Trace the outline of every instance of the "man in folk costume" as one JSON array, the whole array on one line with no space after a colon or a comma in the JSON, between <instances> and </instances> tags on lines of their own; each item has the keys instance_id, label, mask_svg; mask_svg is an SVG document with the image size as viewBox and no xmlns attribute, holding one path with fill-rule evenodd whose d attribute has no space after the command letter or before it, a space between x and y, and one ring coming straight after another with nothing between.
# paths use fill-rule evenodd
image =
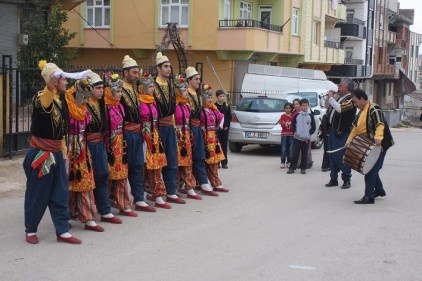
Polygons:
<instances>
[{"instance_id":1,"label":"man in folk costume","mask_svg":"<svg viewBox=\"0 0 422 281\"><path fill-rule=\"evenodd\" d=\"M382 150L374 166L364 177L365 183L365 194L363 198L353 202L356 204L374 204L374 199L377 197L383 197L387 195L383 187L383 184L380 178L379 173L383 165L386 153L389 148L394 145L394 141L387 123L385 120L382 110L379 106L370 102L366 93L360 89L355 89L352 95L352 99L355 106L360 109L359 113L354 122L353 123L353 127L347 139L346 143L349 144L358 135L365 135L374 142L376 146L381 146Z\"/></svg>"},{"instance_id":2,"label":"man in folk costume","mask_svg":"<svg viewBox=\"0 0 422 281\"><path fill-rule=\"evenodd\" d=\"M145 202L144 197L143 172L144 166L144 155L142 147L141 122L139 114L139 106L138 95L136 89L136 83L139 77L139 68L137 62L127 55L123 58L123 93L120 101L124 109L124 127L123 125L124 137L127 145L128 167L128 178L135 205L135 210L149 212L156 212L155 208L150 206Z\"/></svg>"},{"instance_id":3,"label":"man in folk costume","mask_svg":"<svg viewBox=\"0 0 422 281\"><path fill-rule=\"evenodd\" d=\"M215 192L210 185L208 179L205 164L205 143L202 131L200 127L200 122L202 106L201 89L201 79L200 75L194 67L189 66L185 71L188 83L188 97L191 108L191 129L193 136L193 151L192 155L193 163L193 172L197 182L202 190L202 194L212 196L218 196L218 193Z\"/></svg>"},{"instance_id":4,"label":"man in folk costume","mask_svg":"<svg viewBox=\"0 0 422 281\"><path fill-rule=\"evenodd\" d=\"M68 128L68 112L64 101L60 96L65 93L67 82L65 77L80 79L87 76L87 72L72 74L63 72L56 64L39 61L39 66L43 78L46 84L45 88L34 97L32 102L33 108L31 129L30 148L23 162L23 166L27 180L24 205L26 242L32 244L38 244L38 238L36 234L38 226L48 206L55 228L58 242L65 242L79 245L81 241L69 233L69 195L66 162L67 150L65 139Z\"/></svg>"},{"instance_id":5,"label":"man in folk costume","mask_svg":"<svg viewBox=\"0 0 422 281\"><path fill-rule=\"evenodd\" d=\"M212 95L211 86L207 84L203 84L201 93L203 105L201 113L200 122L201 129L203 133L205 142L205 163L207 174L214 191L225 192L230 191L222 186L222 183L218 175L218 165L224 158L224 154L218 139L217 133L218 129L223 127L224 121L224 116L217 108L213 102Z\"/></svg>"},{"instance_id":6,"label":"man in folk costume","mask_svg":"<svg viewBox=\"0 0 422 281\"><path fill-rule=\"evenodd\" d=\"M122 220L114 216L111 212L111 206L109 198L108 184L109 174L106 149L104 139L104 134L106 130L105 107L103 95L104 95L104 82L98 74L92 72L89 81L92 88L92 93L88 100L86 106L91 116L90 122L87 124L86 131L88 146L92 157L92 161L94 172L94 178L95 184L94 195L98 210L101 215L101 221L116 224L121 224Z\"/></svg>"},{"instance_id":7,"label":"man in folk costume","mask_svg":"<svg viewBox=\"0 0 422 281\"><path fill-rule=\"evenodd\" d=\"M69 111L68 149L69 173L69 198L70 215L72 219L78 218L80 222L85 223L85 229L98 232L103 232L104 228L96 224L95 219L96 219L97 209L94 197L94 191L95 186L92 161L90 152L87 147L86 128L92 118L91 114L86 110L86 103L93 90L86 79L82 80L77 80L74 85L67 90L65 94L66 101Z\"/></svg>"},{"instance_id":8,"label":"man in folk costume","mask_svg":"<svg viewBox=\"0 0 422 281\"><path fill-rule=\"evenodd\" d=\"M104 90L104 94L106 109L106 116L107 124L106 139L107 157L109 169L109 188L116 207L119 209L119 214L124 216L137 217L137 213L133 212L131 208L131 199L128 181L128 169L127 160L128 160L126 143L123 132L124 113L124 109L120 102L122 95L123 80L121 80L118 74L113 74L110 78L108 84Z\"/></svg>"},{"instance_id":9,"label":"man in folk costume","mask_svg":"<svg viewBox=\"0 0 422 281\"><path fill-rule=\"evenodd\" d=\"M170 63L167 56L163 56L161 52L158 52L156 58L156 67L158 74L155 80L155 86L154 97L158 107L159 119L159 132L167 160L167 166L163 167L162 172L167 194L167 202L181 204L186 204L186 201L180 198L176 195L177 175L177 143L174 120L174 115L176 104L176 100L175 91L172 79L172 71Z\"/></svg>"},{"instance_id":10,"label":"man in folk costume","mask_svg":"<svg viewBox=\"0 0 422 281\"><path fill-rule=\"evenodd\" d=\"M155 207L167 209L171 209L171 206L164 201L163 197L166 196L166 190L164 182L162 178L162 168L167 165L166 157L160 138L158 127L158 111L156 102L153 95L155 84L151 75L147 73L144 74L140 82L138 89L140 104L140 115L143 139L143 144L145 160L145 188L151 198L150 199L155 201Z\"/></svg>"},{"instance_id":11,"label":"man in folk costume","mask_svg":"<svg viewBox=\"0 0 422 281\"><path fill-rule=\"evenodd\" d=\"M178 154L177 152L178 168L178 182L183 185L189 199L202 200L201 196L197 194L194 189L196 186L196 181L192 169L192 145L193 137L190 128L190 113L191 113L187 89L188 85L185 78L181 76L177 76L175 81L176 91L176 103L175 118Z\"/></svg>"}]
</instances>

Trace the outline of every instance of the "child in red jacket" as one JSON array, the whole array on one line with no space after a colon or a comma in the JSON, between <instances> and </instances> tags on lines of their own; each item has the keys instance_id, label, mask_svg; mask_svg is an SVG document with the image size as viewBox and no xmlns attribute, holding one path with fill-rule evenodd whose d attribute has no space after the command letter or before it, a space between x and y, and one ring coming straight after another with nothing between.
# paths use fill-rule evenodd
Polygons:
<instances>
[{"instance_id":1,"label":"child in red jacket","mask_svg":"<svg viewBox=\"0 0 422 281\"><path fill-rule=\"evenodd\" d=\"M293 149L293 132L291 126L293 116L292 111L292 107L293 107L291 103L286 103L284 106L285 113L281 116L280 120L280 124L282 129L281 136L281 164L280 168L289 167Z\"/></svg>"}]
</instances>

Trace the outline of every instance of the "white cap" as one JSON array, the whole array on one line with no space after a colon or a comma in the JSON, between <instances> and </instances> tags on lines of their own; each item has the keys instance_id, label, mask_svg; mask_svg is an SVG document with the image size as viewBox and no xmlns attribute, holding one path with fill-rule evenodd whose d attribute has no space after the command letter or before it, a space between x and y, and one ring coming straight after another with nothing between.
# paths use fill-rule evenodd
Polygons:
<instances>
[{"instance_id":1,"label":"white cap","mask_svg":"<svg viewBox=\"0 0 422 281\"><path fill-rule=\"evenodd\" d=\"M166 62L169 62L169 60L167 56L163 56L161 52L158 52L156 56L156 65L159 65Z\"/></svg>"},{"instance_id":2,"label":"white cap","mask_svg":"<svg viewBox=\"0 0 422 281\"><path fill-rule=\"evenodd\" d=\"M123 68L123 69L127 69L131 68L138 67L138 66L137 62L128 55L125 55L123 61L122 60Z\"/></svg>"},{"instance_id":3,"label":"white cap","mask_svg":"<svg viewBox=\"0 0 422 281\"><path fill-rule=\"evenodd\" d=\"M96 86L100 84L103 84L104 83L100 76L96 73L90 70L90 75L89 73L90 80L89 78L90 85L95 87Z\"/></svg>"},{"instance_id":4,"label":"white cap","mask_svg":"<svg viewBox=\"0 0 422 281\"><path fill-rule=\"evenodd\" d=\"M199 74L195 68L190 66L185 70L186 74L186 77L189 78L193 77L194 76Z\"/></svg>"},{"instance_id":5,"label":"white cap","mask_svg":"<svg viewBox=\"0 0 422 281\"><path fill-rule=\"evenodd\" d=\"M41 71L41 74L45 82L48 83L52 74L56 73L57 72L63 72L56 64L52 63L46 63L48 62L44 60L40 60L42 61L39 61L38 65Z\"/></svg>"}]
</instances>

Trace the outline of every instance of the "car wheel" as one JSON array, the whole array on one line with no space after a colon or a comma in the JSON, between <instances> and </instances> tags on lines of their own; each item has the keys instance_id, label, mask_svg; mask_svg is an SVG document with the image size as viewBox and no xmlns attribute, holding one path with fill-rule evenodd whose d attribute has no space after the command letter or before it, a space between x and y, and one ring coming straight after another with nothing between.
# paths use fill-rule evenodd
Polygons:
<instances>
[{"instance_id":1,"label":"car wheel","mask_svg":"<svg viewBox=\"0 0 422 281\"><path fill-rule=\"evenodd\" d=\"M315 141L311 143L311 148L314 149L320 149L323 145L324 140L318 136L317 137Z\"/></svg>"},{"instance_id":2,"label":"car wheel","mask_svg":"<svg viewBox=\"0 0 422 281\"><path fill-rule=\"evenodd\" d=\"M239 143L235 142L233 142L229 141L229 148L231 152L240 152L242 148L243 145Z\"/></svg>"}]
</instances>

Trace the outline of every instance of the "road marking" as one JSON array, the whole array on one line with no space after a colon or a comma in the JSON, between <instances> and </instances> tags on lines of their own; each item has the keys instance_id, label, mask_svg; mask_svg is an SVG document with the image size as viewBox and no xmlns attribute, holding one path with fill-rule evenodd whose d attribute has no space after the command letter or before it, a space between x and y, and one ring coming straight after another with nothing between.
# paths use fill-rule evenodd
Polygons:
<instances>
[{"instance_id":1,"label":"road marking","mask_svg":"<svg viewBox=\"0 0 422 281\"><path fill-rule=\"evenodd\" d=\"M290 268L298 269L307 270L314 270L317 268L308 266L296 265L289 265Z\"/></svg>"}]
</instances>

